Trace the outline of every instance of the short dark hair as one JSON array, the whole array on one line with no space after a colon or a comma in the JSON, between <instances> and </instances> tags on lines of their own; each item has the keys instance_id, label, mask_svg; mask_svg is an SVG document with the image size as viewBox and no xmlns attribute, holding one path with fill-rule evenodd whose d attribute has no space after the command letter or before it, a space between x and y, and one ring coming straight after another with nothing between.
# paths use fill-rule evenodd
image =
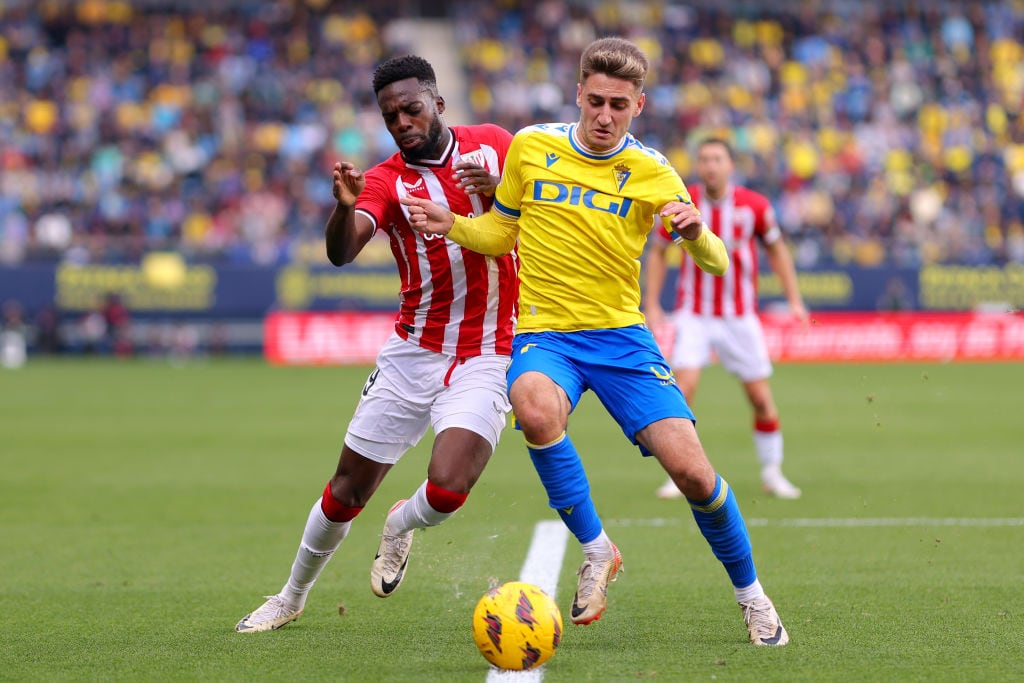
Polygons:
<instances>
[{"instance_id":1,"label":"short dark hair","mask_svg":"<svg viewBox=\"0 0 1024 683\"><path fill-rule=\"evenodd\" d=\"M698 150L708 145L721 145L725 150L730 160L735 158L733 147L724 137L712 136L702 139L697 145Z\"/></svg>"},{"instance_id":2,"label":"short dark hair","mask_svg":"<svg viewBox=\"0 0 1024 683\"><path fill-rule=\"evenodd\" d=\"M415 77L422 85L429 87L436 94L437 85L435 73L430 63L423 58L415 55L406 55L391 58L378 65L373 74L373 89L375 94L388 85L397 81Z\"/></svg>"},{"instance_id":3,"label":"short dark hair","mask_svg":"<svg viewBox=\"0 0 1024 683\"><path fill-rule=\"evenodd\" d=\"M637 90L642 90L649 68L649 61L641 49L628 40L615 36L609 36L594 41L587 46L581 55L580 66L580 83L596 72L631 82Z\"/></svg>"}]
</instances>

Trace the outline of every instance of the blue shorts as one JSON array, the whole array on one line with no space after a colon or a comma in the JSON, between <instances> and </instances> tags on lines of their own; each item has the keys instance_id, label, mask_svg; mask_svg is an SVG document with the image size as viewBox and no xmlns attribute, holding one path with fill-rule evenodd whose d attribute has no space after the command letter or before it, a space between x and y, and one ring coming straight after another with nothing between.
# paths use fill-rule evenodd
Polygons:
<instances>
[{"instance_id":1,"label":"blue shorts","mask_svg":"<svg viewBox=\"0 0 1024 683\"><path fill-rule=\"evenodd\" d=\"M511 363L507 373L508 388L525 372L536 371L548 376L565 391L574 410L585 390L592 389L632 443L637 444L636 433L659 419L675 417L688 419L695 422L695 418L651 332L645 325L571 332L544 332L516 334L514 338ZM643 455L651 455L641 446Z\"/></svg>"}]
</instances>

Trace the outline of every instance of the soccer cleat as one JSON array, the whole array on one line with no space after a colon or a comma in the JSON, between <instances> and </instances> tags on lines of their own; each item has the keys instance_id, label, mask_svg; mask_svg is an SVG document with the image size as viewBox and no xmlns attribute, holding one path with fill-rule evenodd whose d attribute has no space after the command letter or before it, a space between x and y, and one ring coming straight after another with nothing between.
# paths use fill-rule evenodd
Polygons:
<instances>
[{"instance_id":1,"label":"soccer cleat","mask_svg":"<svg viewBox=\"0 0 1024 683\"><path fill-rule=\"evenodd\" d=\"M656 496L661 499L675 499L682 498L684 494L679 489L672 479L668 478L665 483L656 490Z\"/></svg>"},{"instance_id":2,"label":"soccer cleat","mask_svg":"<svg viewBox=\"0 0 1024 683\"><path fill-rule=\"evenodd\" d=\"M762 488L764 492L782 499L798 499L801 495L801 490L791 483L782 473L780 469L776 468L767 468L762 471Z\"/></svg>"},{"instance_id":3,"label":"soccer cleat","mask_svg":"<svg viewBox=\"0 0 1024 683\"><path fill-rule=\"evenodd\" d=\"M743 617L748 629L750 640L755 646L785 646L789 641L789 637L771 600L766 595L744 603L738 603L743 613Z\"/></svg>"},{"instance_id":4,"label":"soccer cleat","mask_svg":"<svg viewBox=\"0 0 1024 683\"><path fill-rule=\"evenodd\" d=\"M413 531L411 530L403 534L391 534L385 522L379 547L371 569L371 587L375 595L384 598L389 597L401 584L407 567L413 538ZM407 501L403 499L395 503L389 511L389 515Z\"/></svg>"},{"instance_id":5,"label":"soccer cleat","mask_svg":"<svg viewBox=\"0 0 1024 683\"><path fill-rule=\"evenodd\" d=\"M571 611L571 618L574 623L580 625L586 625L599 619L606 608L608 584L616 579L618 574L622 569L622 557L617 547L612 543L613 558L605 560L585 560L578 571L578 588L573 600Z\"/></svg>"},{"instance_id":6,"label":"soccer cleat","mask_svg":"<svg viewBox=\"0 0 1024 683\"><path fill-rule=\"evenodd\" d=\"M304 608L296 609L287 604L279 595L267 596L266 602L260 607L240 620L235 628L236 632L244 633L259 632L275 630L299 618Z\"/></svg>"}]
</instances>

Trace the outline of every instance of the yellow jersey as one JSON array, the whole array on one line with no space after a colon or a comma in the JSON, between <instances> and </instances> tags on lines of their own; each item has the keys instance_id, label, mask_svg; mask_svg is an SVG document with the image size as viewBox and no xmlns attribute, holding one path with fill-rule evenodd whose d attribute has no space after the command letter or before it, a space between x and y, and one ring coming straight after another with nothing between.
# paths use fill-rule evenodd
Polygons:
<instances>
[{"instance_id":1,"label":"yellow jersey","mask_svg":"<svg viewBox=\"0 0 1024 683\"><path fill-rule=\"evenodd\" d=\"M491 212L494 222L457 217L449 237L469 248L487 253L508 251L518 235L520 266L520 302L517 332L572 331L623 327L644 323L639 278L642 252L658 211L669 201L691 201L684 183L663 155L627 134L616 148L599 154L585 149L573 133L577 124L538 124L518 131L511 144ZM705 229L700 242L715 237Z\"/></svg>"}]
</instances>

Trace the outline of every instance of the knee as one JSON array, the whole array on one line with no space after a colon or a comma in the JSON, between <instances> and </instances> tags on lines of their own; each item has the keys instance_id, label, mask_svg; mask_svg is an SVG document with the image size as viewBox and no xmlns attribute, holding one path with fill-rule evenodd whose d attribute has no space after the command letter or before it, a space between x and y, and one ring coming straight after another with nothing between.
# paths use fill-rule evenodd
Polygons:
<instances>
[{"instance_id":1,"label":"knee","mask_svg":"<svg viewBox=\"0 0 1024 683\"><path fill-rule=\"evenodd\" d=\"M330 481L330 489L332 497L343 505L350 507L364 507L372 496L374 488L368 487L363 487L359 486L349 477L343 474L335 474Z\"/></svg>"},{"instance_id":2,"label":"knee","mask_svg":"<svg viewBox=\"0 0 1024 683\"><path fill-rule=\"evenodd\" d=\"M510 398L516 420L525 437L530 443L541 444L547 443L555 439L565 430L568 416L568 401L556 386L549 382L550 386L533 386L517 381L511 393Z\"/></svg>"}]
</instances>

